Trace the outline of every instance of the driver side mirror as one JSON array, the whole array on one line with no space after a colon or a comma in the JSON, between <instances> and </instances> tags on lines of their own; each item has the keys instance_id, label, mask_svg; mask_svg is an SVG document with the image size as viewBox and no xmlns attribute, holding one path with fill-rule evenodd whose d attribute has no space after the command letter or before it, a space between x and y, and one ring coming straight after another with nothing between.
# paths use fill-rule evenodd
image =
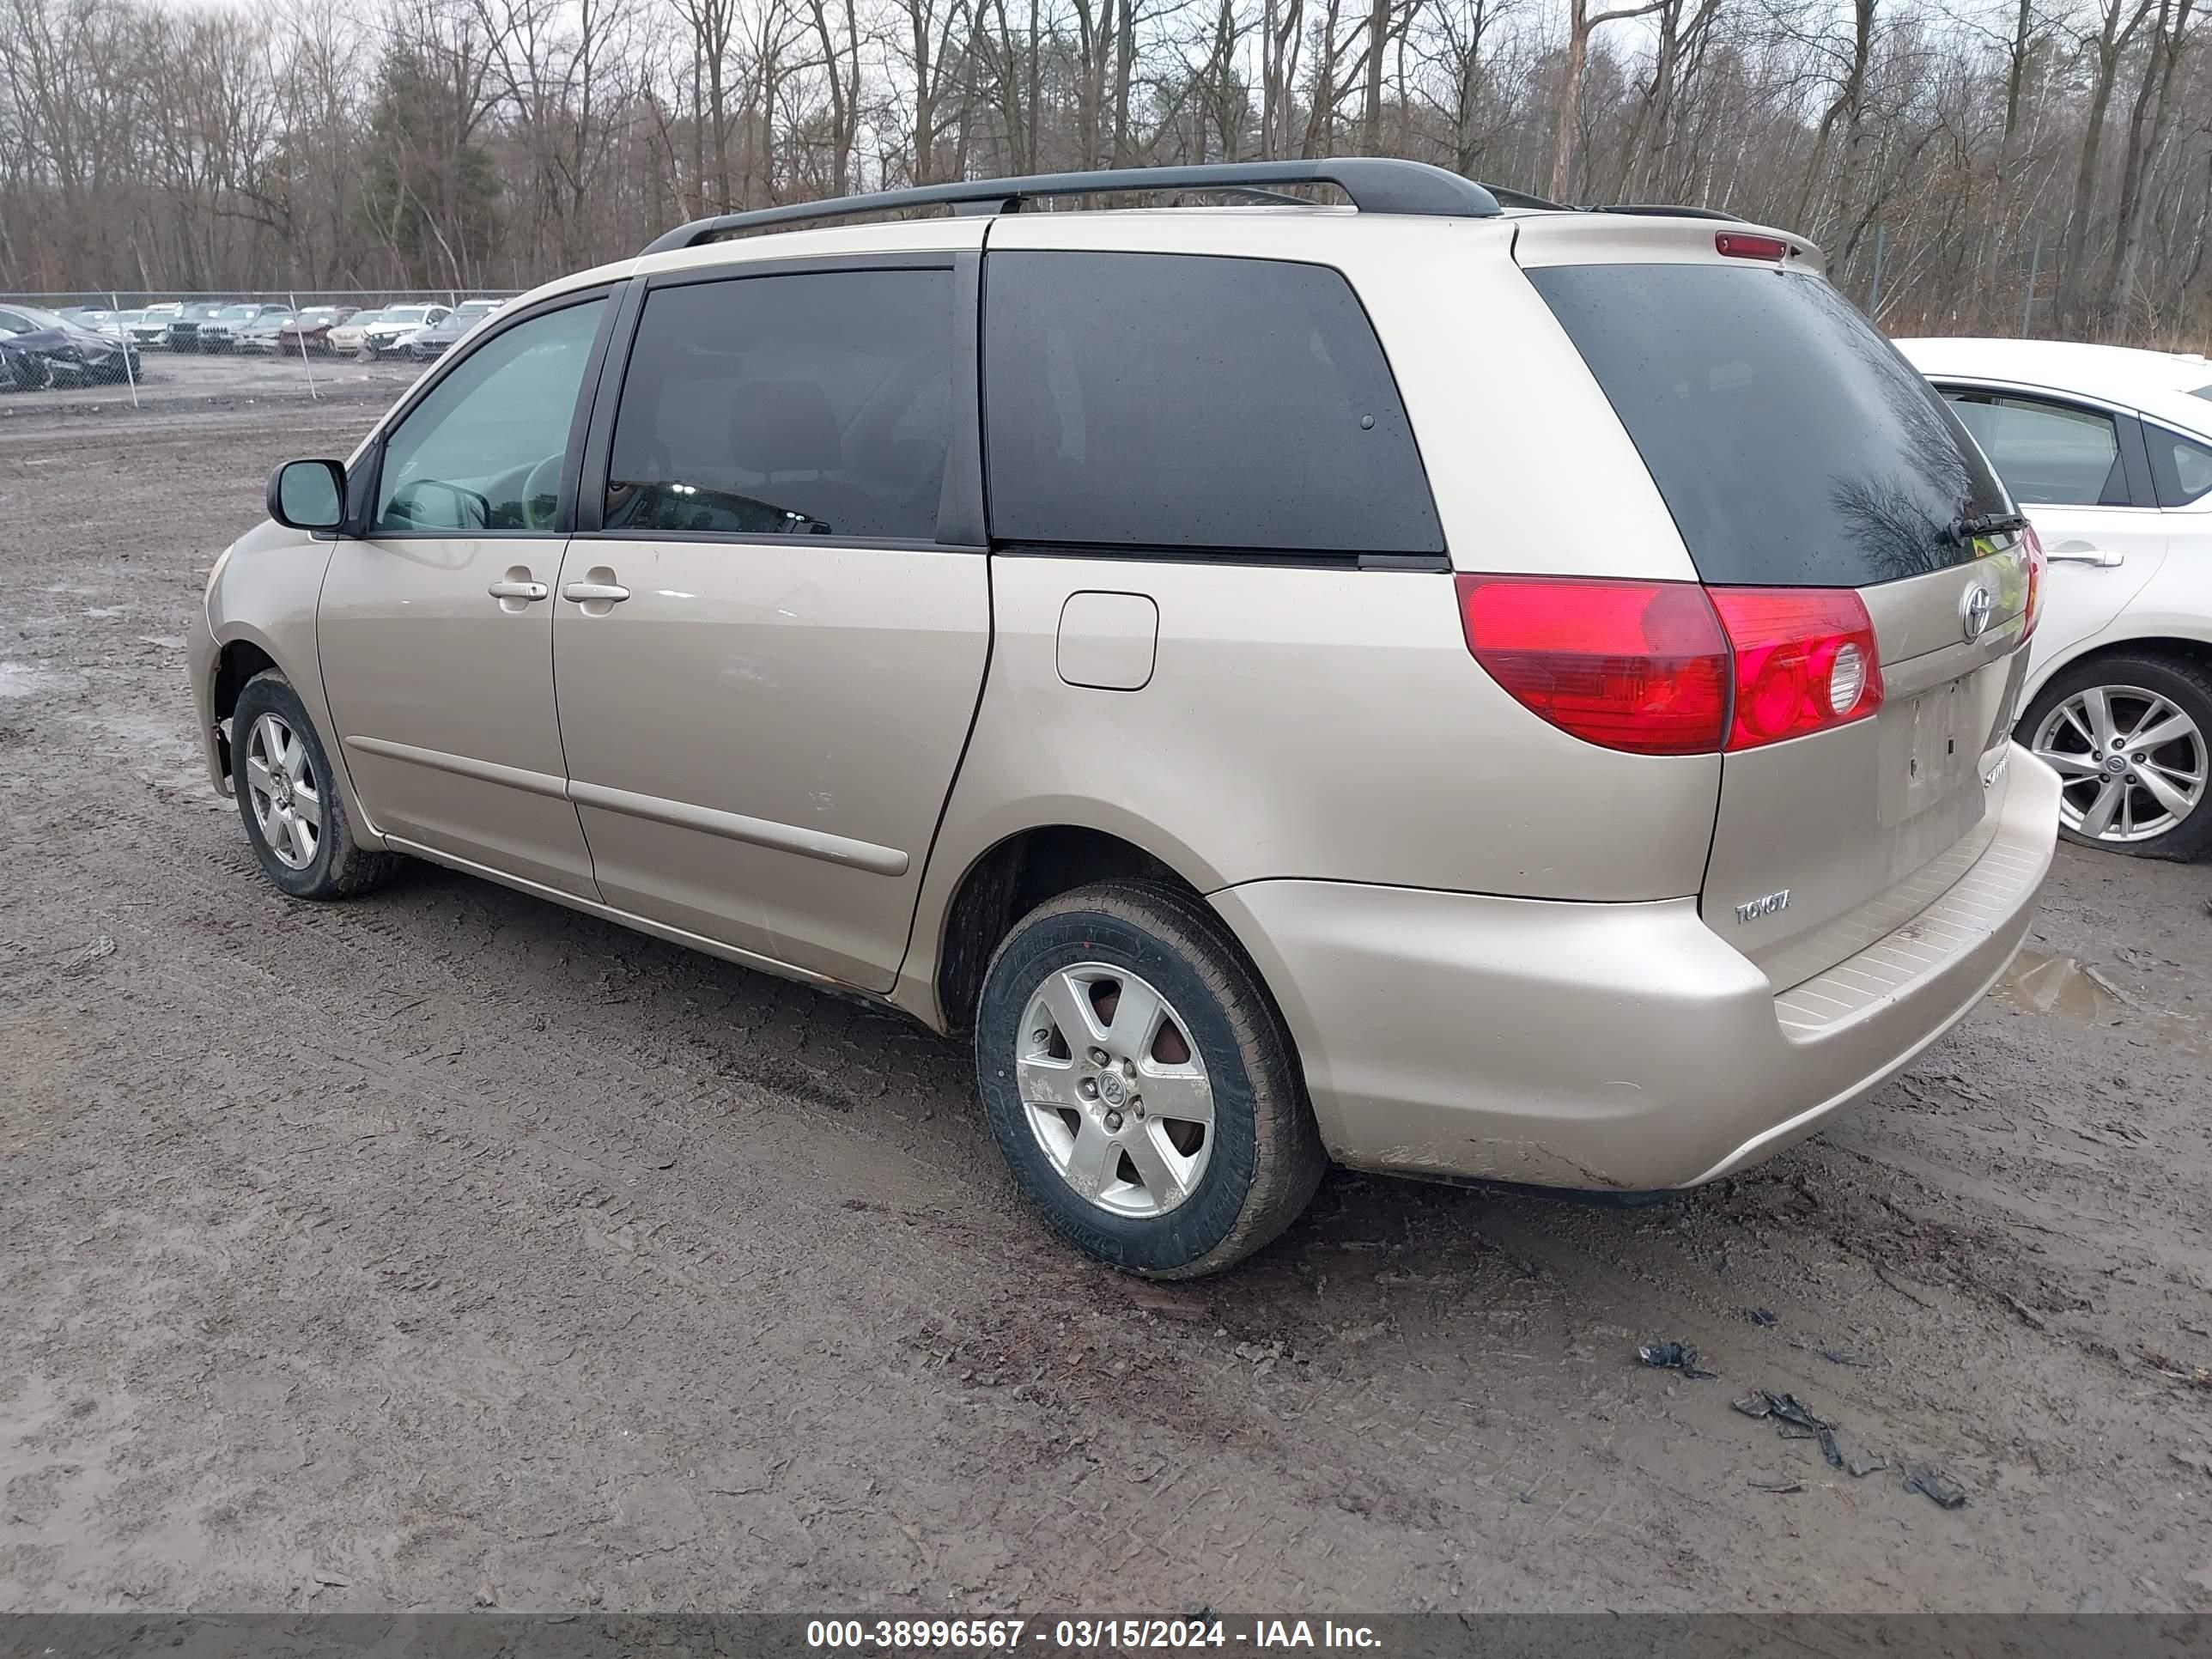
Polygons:
<instances>
[{"instance_id":1,"label":"driver side mirror","mask_svg":"<svg viewBox=\"0 0 2212 1659\"><path fill-rule=\"evenodd\" d=\"M346 495L346 471L342 463L330 459L303 459L282 462L270 474L267 488L267 509L270 518L285 527L312 532L335 532L343 521Z\"/></svg>"}]
</instances>

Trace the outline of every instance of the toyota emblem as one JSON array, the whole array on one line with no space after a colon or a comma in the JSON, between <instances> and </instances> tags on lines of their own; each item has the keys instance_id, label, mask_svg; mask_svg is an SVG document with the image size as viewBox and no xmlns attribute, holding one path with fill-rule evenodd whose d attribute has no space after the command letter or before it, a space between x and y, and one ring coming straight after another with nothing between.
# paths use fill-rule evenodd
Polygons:
<instances>
[{"instance_id":1,"label":"toyota emblem","mask_svg":"<svg viewBox=\"0 0 2212 1659\"><path fill-rule=\"evenodd\" d=\"M1989 587L1977 582L1966 591L1962 600L1961 618L1964 637L1970 641L1978 639L1986 630L1990 623L1994 603Z\"/></svg>"}]
</instances>

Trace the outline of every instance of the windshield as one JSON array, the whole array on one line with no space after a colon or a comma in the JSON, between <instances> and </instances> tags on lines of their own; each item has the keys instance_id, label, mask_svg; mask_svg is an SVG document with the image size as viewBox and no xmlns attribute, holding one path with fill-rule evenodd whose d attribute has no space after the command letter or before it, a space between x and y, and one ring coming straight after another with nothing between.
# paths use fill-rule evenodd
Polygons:
<instances>
[{"instance_id":1,"label":"windshield","mask_svg":"<svg viewBox=\"0 0 2212 1659\"><path fill-rule=\"evenodd\" d=\"M421 322L427 319L428 308L425 307L404 307L385 312L381 320L391 323Z\"/></svg>"},{"instance_id":2,"label":"windshield","mask_svg":"<svg viewBox=\"0 0 2212 1659\"><path fill-rule=\"evenodd\" d=\"M387 313L373 310L359 313L350 319L349 325L356 327L362 326L385 319Z\"/></svg>"},{"instance_id":3,"label":"windshield","mask_svg":"<svg viewBox=\"0 0 2212 1659\"><path fill-rule=\"evenodd\" d=\"M11 308L37 329L67 328L78 325L70 323L58 313L34 307L18 306Z\"/></svg>"},{"instance_id":4,"label":"windshield","mask_svg":"<svg viewBox=\"0 0 2212 1659\"><path fill-rule=\"evenodd\" d=\"M1537 268L1528 275L1574 342L1639 451L1705 582L1723 585L1866 586L1969 562L1978 550L1953 528L1966 519L2011 513L2011 503L1980 453L1927 381L1824 279L1760 266L1624 264Z\"/></svg>"},{"instance_id":5,"label":"windshield","mask_svg":"<svg viewBox=\"0 0 2212 1659\"><path fill-rule=\"evenodd\" d=\"M217 315L222 320L249 321L259 314L258 307L251 305L240 305L223 308Z\"/></svg>"}]
</instances>

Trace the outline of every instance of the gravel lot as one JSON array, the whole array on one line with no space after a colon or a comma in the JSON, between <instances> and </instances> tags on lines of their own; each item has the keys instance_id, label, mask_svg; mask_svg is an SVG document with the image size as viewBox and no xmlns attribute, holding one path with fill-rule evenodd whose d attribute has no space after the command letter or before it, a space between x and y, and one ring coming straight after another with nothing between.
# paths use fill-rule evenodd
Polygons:
<instances>
[{"instance_id":1,"label":"gravel lot","mask_svg":"<svg viewBox=\"0 0 2212 1659\"><path fill-rule=\"evenodd\" d=\"M213 556L257 514L264 471L284 453L343 453L391 387L362 380L315 405L163 364L168 406L149 414L0 398L0 1607L544 1607L1136 1611L1194 1609L2212 1609L2212 871L2063 852L2032 951L2000 993L1850 1121L1746 1177L1640 1211L1334 1176L1304 1222L1243 1272L1189 1287L1151 1287L1086 1265L1018 1209L971 1099L963 1054L903 1022L428 867L368 902L311 908L274 892L198 765L179 647ZM1793 1393L1890 1468L1856 1479L1729 1404L1755 1387ZM1716 1380L1640 1368L1638 1342L1693 1342ZM1970 1495L1950 1510L1902 1484L1903 1464L1936 1468Z\"/></svg>"}]
</instances>

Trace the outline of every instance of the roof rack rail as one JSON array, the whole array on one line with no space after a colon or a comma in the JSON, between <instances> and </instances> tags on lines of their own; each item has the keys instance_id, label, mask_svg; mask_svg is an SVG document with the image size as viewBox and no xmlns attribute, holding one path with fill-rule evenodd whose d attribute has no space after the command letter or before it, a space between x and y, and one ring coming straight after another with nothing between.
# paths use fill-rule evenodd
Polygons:
<instances>
[{"instance_id":1,"label":"roof rack rail","mask_svg":"<svg viewBox=\"0 0 2212 1659\"><path fill-rule=\"evenodd\" d=\"M1583 210L1629 216L1684 217L1741 223L1748 222L1741 216L1716 209L1681 205L1638 203L1594 205Z\"/></svg>"},{"instance_id":2,"label":"roof rack rail","mask_svg":"<svg viewBox=\"0 0 2212 1659\"><path fill-rule=\"evenodd\" d=\"M1361 212L1484 218L1499 214L1499 198L1484 185L1429 164L1391 158L1335 158L1114 169L974 180L907 188L702 218L670 230L642 250L647 255L696 246L733 232L933 205L945 205L961 212L996 214L1018 211L1027 201L1055 197L1140 191L1217 191L1277 199L1276 185L1328 184L1338 187Z\"/></svg>"},{"instance_id":3,"label":"roof rack rail","mask_svg":"<svg viewBox=\"0 0 2212 1659\"><path fill-rule=\"evenodd\" d=\"M1572 211L1576 209L1531 192L1490 185L1492 194L1502 207L1527 210Z\"/></svg>"}]
</instances>

